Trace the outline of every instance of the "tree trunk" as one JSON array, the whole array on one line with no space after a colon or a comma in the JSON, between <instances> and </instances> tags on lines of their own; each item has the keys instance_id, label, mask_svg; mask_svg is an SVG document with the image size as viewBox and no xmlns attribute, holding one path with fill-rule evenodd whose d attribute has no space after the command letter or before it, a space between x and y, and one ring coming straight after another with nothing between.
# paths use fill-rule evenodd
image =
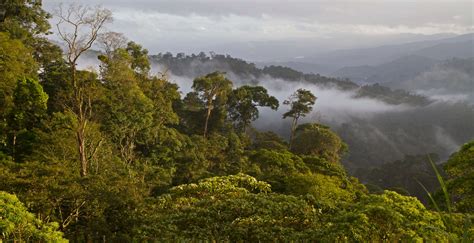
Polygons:
<instances>
[{"instance_id":1,"label":"tree trunk","mask_svg":"<svg viewBox=\"0 0 474 243\"><path fill-rule=\"evenodd\" d=\"M16 157L16 145L17 135L16 130L13 134L12 143L12 149L13 159L17 158Z\"/></svg>"},{"instance_id":2,"label":"tree trunk","mask_svg":"<svg viewBox=\"0 0 474 243\"><path fill-rule=\"evenodd\" d=\"M291 128L291 130L289 144L289 150L291 150L294 137L296 129L298 119L299 118L295 117L294 116Z\"/></svg>"},{"instance_id":3,"label":"tree trunk","mask_svg":"<svg viewBox=\"0 0 474 243\"><path fill-rule=\"evenodd\" d=\"M83 105L83 100L81 96L81 87L78 85L75 64L74 62L70 63L72 71L72 80L74 91L74 95L73 99L75 103L73 105L78 124L78 127L76 131L76 137L79 156L80 166L80 174L82 177L87 176L87 171L88 163L86 155L85 140L86 134L85 136L86 120L86 116Z\"/></svg>"},{"instance_id":4,"label":"tree trunk","mask_svg":"<svg viewBox=\"0 0 474 243\"><path fill-rule=\"evenodd\" d=\"M207 135L208 129L208 123L210 116L212 108L209 104L208 106L207 115L206 117L204 131L204 137L208 136Z\"/></svg>"},{"instance_id":5,"label":"tree trunk","mask_svg":"<svg viewBox=\"0 0 474 243\"><path fill-rule=\"evenodd\" d=\"M84 128L79 128L76 134L77 140L78 149L79 155L80 165L81 167L80 174L82 177L87 176L87 170L88 164L86 156L85 145L85 133L83 129Z\"/></svg>"}]
</instances>

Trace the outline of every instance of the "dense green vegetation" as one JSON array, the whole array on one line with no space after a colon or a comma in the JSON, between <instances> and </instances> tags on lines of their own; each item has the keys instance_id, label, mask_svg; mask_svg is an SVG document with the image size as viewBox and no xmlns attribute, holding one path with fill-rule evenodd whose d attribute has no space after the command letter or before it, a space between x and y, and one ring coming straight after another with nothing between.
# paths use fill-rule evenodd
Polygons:
<instances>
[{"instance_id":1,"label":"dense green vegetation","mask_svg":"<svg viewBox=\"0 0 474 243\"><path fill-rule=\"evenodd\" d=\"M41 10L39 1L11 1L23 14L7 13L0 25L0 129L0 241L62 241L66 239L79 242L102 241L176 241L180 240L251 241L413 241L426 240L439 241L474 240L474 234L471 227L472 189L472 144L468 144L447 163L448 185L456 203L454 212L449 214L431 210L416 199L388 190L373 195L355 178L348 175L340 160L347 147L338 135L328 127L314 123L298 124L298 118L312 110L317 95L305 90L299 90L287 100L291 109L284 115L293 119L291 146L276 134L253 130L250 122L258 117L258 106L278 109L278 101L261 86L233 87L232 81L219 71L195 77L192 91L182 98L176 86L163 77L151 75L147 51L135 42L121 43L114 34L106 38L104 52L98 57L101 63L99 73L76 69L76 59L91 47L110 15L106 10L75 7L68 11L87 17L77 22L73 14L65 15L61 24L76 23L92 30L92 34L76 39L74 33L61 35L68 46L65 53L39 35L48 32L47 14Z\"/></svg>"},{"instance_id":2,"label":"dense green vegetation","mask_svg":"<svg viewBox=\"0 0 474 243\"><path fill-rule=\"evenodd\" d=\"M396 191L401 194L415 196L425 203L429 201L426 193L418 183L422 183L429 191L435 191L439 186L435 173L430 164L430 160L436 163L440 162L439 158L434 154L429 154L425 155L417 155L413 156L407 155L404 159L399 160L376 167L361 168L357 170L355 174L359 179L365 183L370 191L375 193L380 192L384 189Z\"/></svg>"},{"instance_id":3,"label":"dense green vegetation","mask_svg":"<svg viewBox=\"0 0 474 243\"><path fill-rule=\"evenodd\" d=\"M2 209L0 212L0 231L2 234L2 240L32 241L43 242L65 242L62 232L57 231L58 226L56 222L45 223L35 217L35 215L27 211L24 205L20 202L16 196L2 191L0 191L0 208Z\"/></svg>"}]
</instances>

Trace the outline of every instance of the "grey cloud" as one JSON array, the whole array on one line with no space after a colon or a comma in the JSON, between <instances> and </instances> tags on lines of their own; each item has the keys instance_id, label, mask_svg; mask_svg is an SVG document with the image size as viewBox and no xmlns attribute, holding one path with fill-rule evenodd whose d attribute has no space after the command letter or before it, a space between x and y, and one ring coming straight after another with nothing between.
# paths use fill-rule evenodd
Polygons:
<instances>
[{"instance_id":1,"label":"grey cloud","mask_svg":"<svg viewBox=\"0 0 474 243\"><path fill-rule=\"evenodd\" d=\"M45 1L45 6L50 7L60 2L79 2L85 4L99 4L114 9L131 9L149 12L157 12L184 16L188 16L193 14L217 18L221 16L231 15L248 16L257 18L267 15L312 22L316 20L321 22L340 23L378 24L415 26L421 23L438 23L438 22L471 26L473 24L472 15L473 1L441 0L415 0L411 1L375 0L370 1L364 0L339 0L327 1L315 0L311 1L307 0L211 0L140 0L136 1L114 0L86 0L78 1L66 0L64 1Z\"/></svg>"}]
</instances>

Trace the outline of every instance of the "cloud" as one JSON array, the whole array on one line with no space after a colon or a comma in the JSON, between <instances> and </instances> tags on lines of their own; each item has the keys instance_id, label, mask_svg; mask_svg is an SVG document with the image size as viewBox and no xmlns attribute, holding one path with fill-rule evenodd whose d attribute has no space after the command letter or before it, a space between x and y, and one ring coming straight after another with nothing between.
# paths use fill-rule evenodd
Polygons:
<instances>
[{"instance_id":1,"label":"cloud","mask_svg":"<svg viewBox=\"0 0 474 243\"><path fill-rule=\"evenodd\" d=\"M271 15L275 17L297 19L301 21L318 19L323 22L340 23L350 23L357 22L363 24L369 24L375 21L384 24L413 24L437 21L457 21L464 24L473 25L471 20L459 18L453 19L453 16L467 17L471 15L472 2L468 0L421 0L411 1L403 0L399 1L393 0L294 0L168 0L136 0L132 2L125 0L81 0L82 4L101 4L114 10L125 9L132 11L156 12L184 16L197 15L215 17L230 15L261 17L265 15ZM72 0L65 0L63 1L45 1L45 5L50 6L62 2L76 2Z\"/></svg>"},{"instance_id":2,"label":"cloud","mask_svg":"<svg viewBox=\"0 0 474 243\"><path fill-rule=\"evenodd\" d=\"M115 25L123 28L129 26L143 34L156 34L158 38L164 38L159 34L171 34L176 37L182 34L199 37L217 37L221 40L227 41L236 37L245 38L252 37L252 40L267 40L271 39L320 37L325 35L337 33L352 33L372 35L408 33L415 34L458 33L467 33L474 30L472 23L466 25L454 23L452 21L440 22L440 19L432 19L413 23L405 22L402 18L397 21L384 21L384 18L380 18L375 21L361 21L357 15L353 18L340 16L339 19L309 18L302 19L296 16L281 16L270 13L263 12L259 15L241 15L237 12L224 15L210 15L198 12L191 12L186 15L181 15L156 11L147 11L143 9L130 9L120 8L114 11Z\"/></svg>"},{"instance_id":3,"label":"cloud","mask_svg":"<svg viewBox=\"0 0 474 243\"><path fill-rule=\"evenodd\" d=\"M100 4L113 11L115 22L107 27L113 31L122 32L130 39L141 43L152 52L165 50L190 52L214 50L216 45L224 45L229 49L238 42L294 40L305 39L327 39L336 46L345 39L358 39L361 35L371 37L402 34L417 34L456 33L460 34L474 31L472 20L472 3L468 1L430 1L426 0L410 1L375 0L333 1L320 1L296 0L292 1L274 0L200 0L137 0L132 2L123 0L81 0L82 4L96 5ZM52 11L60 1L44 1L45 8ZM352 41L352 45L361 45L364 41L360 43ZM73 0L61 1L67 3Z\"/></svg>"},{"instance_id":4,"label":"cloud","mask_svg":"<svg viewBox=\"0 0 474 243\"><path fill-rule=\"evenodd\" d=\"M443 147L446 148L447 151L451 152L455 152L459 147L460 146L459 143L454 140L450 135L450 134L445 131L446 130L439 126L434 126L433 128L434 130L436 141L439 144Z\"/></svg>"},{"instance_id":5,"label":"cloud","mask_svg":"<svg viewBox=\"0 0 474 243\"><path fill-rule=\"evenodd\" d=\"M354 98L356 91L341 91L335 88L322 87L315 85L302 82L291 82L283 80L267 77L260 80L259 85L263 86L268 89L269 93L277 98L280 102L281 106L277 112L267 110L272 114L264 110L261 121L256 121L255 126L258 127L264 126L269 121L276 123L280 123L283 113L289 109L287 105L282 105L283 101L289 97L292 93L301 88L310 90L317 98L313 111L301 120L307 122L315 121L336 124L341 124L349 121L355 118L364 119L368 119L376 115L382 114L386 112L394 112L412 109L404 105L390 105L374 99L364 98ZM270 120L265 116L271 116Z\"/></svg>"},{"instance_id":6,"label":"cloud","mask_svg":"<svg viewBox=\"0 0 474 243\"><path fill-rule=\"evenodd\" d=\"M279 125L282 121L282 116L290 107L283 105L283 101L289 97L295 91L300 88L310 90L317 98L313 111L302 120L308 122L316 120L328 122L334 124L339 124L350 121L355 118L364 119L368 119L375 115L382 114L386 112L394 112L405 111L411 109L408 105L391 105L375 99L365 98L354 98L356 95L356 90L348 91L342 91L334 87L324 87L301 81L290 81L274 78L268 75L257 77L243 77L235 74L227 70L226 75L233 83L235 87L246 85L259 85L265 87L270 95L274 96L280 101L280 107L278 111L274 111L266 108L261 109L261 119L254 124L258 127L269 122ZM168 71L167 74L170 82L177 83L183 96L191 90L192 83L194 78L208 72L218 70L222 70L223 66L214 66L216 63L207 63L197 62L195 65L191 64L191 68L187 70L187 76L179 76ZM152 73L156 74L161 73L167 69L155 63L152 63Z\"/></svg>"}]
</instances>

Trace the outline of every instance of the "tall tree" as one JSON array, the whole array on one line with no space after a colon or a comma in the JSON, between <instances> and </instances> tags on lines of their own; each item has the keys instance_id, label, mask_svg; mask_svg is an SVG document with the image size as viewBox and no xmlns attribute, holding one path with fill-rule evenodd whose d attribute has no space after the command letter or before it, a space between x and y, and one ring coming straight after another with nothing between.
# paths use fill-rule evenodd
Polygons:
<instances>
[{"instance_id":1,"label":"tall tree","mask_svg":"<svg viewBox=\"0 0 474 243\"><path fill-rule=\"evenodd\" d=\"M203 135L206 137L208 132L208 128L209 118L213 109L217 106L226 102L227 96L230 92L232 87L232 82L224 76L224 73L220 72L213 72L205 76L199 77L194 80L192 88L198 93L201 99L205 102L206 110L207 109Z\"/></svg>"},{"instance_id":2,"label":"tall tree","mask_svg":"<svg viewBox=\"0 0 474 243\"><path fill-rule=\"evenodd\" d=\"M291 132L289 144L289 148L291 149L292 143L294 137L298 122L300 118L305 116L312 111L312 106L314 105L317 98L311 91L303 89L299 89L287 99L282 103L290 106L290 110L283 114L283 119L290 117L292 118Z\"/></svg>"},{"instance_id":3,"label":"tall tree","mask_svg":"<svg viewBox=\"0 0 474 243\"><path fill-rule=\"evenodd\" d=\"M12 96L18 80L27 77L35 77L37 72L37 66L32 56L32 50L24 45L20 40L12 39L8 33L0 32L0 123L6 118L2 116L7 114L12 105Z\"/></svg>"},{"instance_id":4,"label":"tall tree","mask_svg":"<svg viewBox=\"0 0 474 243\"><path fill-rule=\"evenodd\" d=\"M109 10L97 7L94 9L72 4L65 10L61 5L56 13L60 21L56 24L59 36L66 45L66 60L70 68L73 91L72 104L71 110L76 116L78 124L76 131L77 147L78 147L81 170L80 172L81 176L86 176L88 163L86 153L86 128L92 113L91 98L84 86L80 82L77 76L77 69L76 65L78 60L81 55L91 48L103 26L113 18Z\"/></svg>"},{"instance_id":5,"label":"tall tree","mask_svg":"<svg viewBox=\"0 0 474 243\"><path fill-rule=\"evenodd\" d=\"M11 140L10 142L11 146L11 151L14 158L18 158L16 151L17 141L17 137L20 132L25 132L39 126L39 125L46 114L48 95L43 91L42 87L37 80L28 78L18 80L16 87L13 93L13 106L9 113L7 121Z\"/></svg>"},{"instance_id":6,"label":"tall tree","mask_svg":"<svg viewBox=\"0 0 474 243\"><path fill-rule=\"evenodd\" d=\"M152 135L149 130L153 125L153 112L154 108L152 100L145 96L140 88L135 74L131 67L133 59L124 48L116 49L110 59L102 57L104 67L102 70L103 83L105 88L104 110L102 115L104 128L108 133L109 137L117 144L122 158L127 164L131 164L135 159L135 149L139 137L144 135L148 136Z\"/></svg>"},{"instance_id":7,"label":"tall tree","mask_svg":"<svg viewBox=\"0 0 474 243\"><path fill-rule=\"evenodd\" d=\"M264 87L260 86L251 86L245 85L233 90L229 97L228 106L229 113L229 117L236 123L238 129L244 132L251 122L257 119L259 114L258 107L269 107L274 110L278 109L279 104L278 100L274 97L269 95L267 91Z\"/></svg>"}]
</instances>

